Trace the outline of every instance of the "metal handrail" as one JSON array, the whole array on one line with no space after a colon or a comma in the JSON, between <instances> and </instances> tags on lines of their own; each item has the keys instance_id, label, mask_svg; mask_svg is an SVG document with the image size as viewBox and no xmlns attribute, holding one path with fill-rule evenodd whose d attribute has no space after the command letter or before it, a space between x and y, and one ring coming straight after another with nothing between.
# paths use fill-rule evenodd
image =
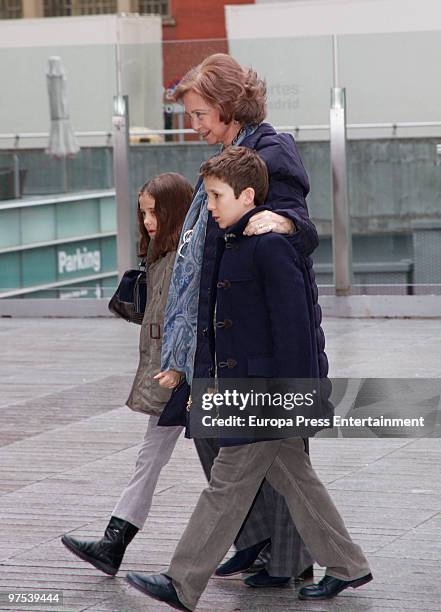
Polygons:
<instances>
[{"instance_id":1,"label":"metal handrail","mask_svg":"<svg viewBox=\"0 0 441 612\"><path fill-rule=\"evenodd\" d=\"M66 193L62 195L50 195L52 194L32 196L32 199L25 202L16 202L10 201L0 202L0 210L15 209L25 207L25 208L50 204L57 204L70 201L72 200L72 193ZM87 190L82 192L75 192L75 201L86 200L93 198L103 198L115 196L115 188L107 189Z\"/></svg>"},{"instance_id":2,"label":"metal handrail","mask_svg":"<svg viewBox=\"0 0 441 612\"><path fill-rule=\"evenodd\" d=\"M422 122L389 122L367 123L357 123L347 124L347 129L352 130L369 129L390 129L394 131L401 129L415 128L436 127L441 127L441 121L424 121ZM193 129L154 129L144 128L142 129L131 129L129 134L135 136L150 135L169 135L194 134ZM291 131L295 132L306 131L325 131L330 129L329 124L321 124L311 125L306 124L302 125L290 125L274 126L277 131ZM26 139L48 138L49 134L46 132L24 132L22 133L0 133L0 140L11 139L17 140ZM107 131L82 131L74 133L78 138L89 137L104 137L110 140L112 137L112 133Z\"/></svg>"},{"instance_id":3,"label":"metal handrail","mask_svg":"<svg viewBox=\"0 0 441 612\"><path fill-rule=\"evenodd\" d=\"M73 289L77 283L81 282L85 283L112 277L117 277L118 273L116 269L112 271L105 272L73 279L60 281L22 288L4 291L0 291L0 300L2 299L16 297L24 295L28 293L40 292L53 289L61 289L68 287ZM79 284L78 288L82 287Z\"/></svg>"},{"instance_id":4,"label":"metal handrail","mask_svg":"<svg viewBox=\"0 0 441 612\"><path fill-rule=\"evenodd\" d=\"M0 133L0 139L20 139L25 138L29 139L38 138L49 138L49 132L24 132L22 133ZM112 137L112 132L104 131L87 131L85 132L77 132L74 134L78 137Z\"/></svg>"}]
</instances>

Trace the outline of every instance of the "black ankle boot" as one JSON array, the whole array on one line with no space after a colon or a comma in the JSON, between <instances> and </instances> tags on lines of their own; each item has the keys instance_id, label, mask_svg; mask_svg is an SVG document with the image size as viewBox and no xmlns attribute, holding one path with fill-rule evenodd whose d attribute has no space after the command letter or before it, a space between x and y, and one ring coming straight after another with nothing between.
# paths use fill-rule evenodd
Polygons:
<instances>
[{"instance_id":1,"label":"black ankle boot","mask_svg":"<svg viewBox=\"0 0 441 612\"><path fill-rule=\"evenodd\" d=\"M132 540L138 531L138 528L126 521L112 516L102 539L96 541L84 541L78 540L68 535L62 536L62 543L72 552L83 560L91 564L98 569L107 574L112 575L116 575L123 559L126 548Z\"/></svg>"}]
</instances>

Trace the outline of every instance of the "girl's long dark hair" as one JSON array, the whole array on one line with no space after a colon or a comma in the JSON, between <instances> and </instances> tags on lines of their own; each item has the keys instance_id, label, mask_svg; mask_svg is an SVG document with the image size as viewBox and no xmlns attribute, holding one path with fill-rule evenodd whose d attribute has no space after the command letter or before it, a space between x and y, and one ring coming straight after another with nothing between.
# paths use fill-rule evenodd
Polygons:
<instances>
[{"instance_id":1,"label":"girl's long dark hair","mask_svg":"<svg viewBox=\"0 0 441 612\"><path fill-rule=\"evenodd\" d=\"M151 240L145 227L139 203L139 197L143 194L149 194L155 201L155 213L157 220L157 230L149 260L152 262L177 249L183 223L192 200L193 188L187 179L180 174L169 172L157 176L144 184L139 193L137 214L138 218L139 238L138 256L145 257Z\"/></svg>"}]
</instances>

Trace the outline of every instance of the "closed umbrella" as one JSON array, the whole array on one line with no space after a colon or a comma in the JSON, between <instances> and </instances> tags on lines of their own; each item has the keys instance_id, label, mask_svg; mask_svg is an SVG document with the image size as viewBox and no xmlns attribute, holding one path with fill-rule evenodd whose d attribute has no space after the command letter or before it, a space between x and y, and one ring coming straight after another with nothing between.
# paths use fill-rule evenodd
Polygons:
<instances>
[{"instance_id":1,"label":"closed umbrella","mask_svg":"<svg viewBox=\"0 0 441 612\"><path fill-rule=\"evenodd\" d=\"M47 70L47 85L49 97L50 115L51 124L48 147L45 153L58 158L72 157L78 153L80 149L70 123L67 95L67 84L66 73L60 57L54 56L49 58Z\"/></svg>"}]
</instances>

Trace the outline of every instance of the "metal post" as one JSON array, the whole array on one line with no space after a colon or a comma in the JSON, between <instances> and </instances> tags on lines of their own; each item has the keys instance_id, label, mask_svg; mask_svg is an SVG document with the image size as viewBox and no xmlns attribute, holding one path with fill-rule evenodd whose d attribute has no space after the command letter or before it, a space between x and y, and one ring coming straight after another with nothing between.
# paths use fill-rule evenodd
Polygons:
<instances>
[{"instance_id":1,"label":"metal post","mask_svg":"<svg viewBox=\"0 0 441 612\"><path fill-rule=\"evenodd\" d=\"M346 113L345 88L335 87L331 89L330 130L330 143L333 213L333 258L335 291L337 296L350 295L352 278L352 251L348 197L347 174L346 139Z\"/></svg>"},{"instance_id":2,"label":"metal post","mask_svg":"<svg viewBox=\"0 0 441 612\"><path fill-rule=\"evenodd\" d=\"M130 195L129 160L129 131L128 96L114 95L114 112L113 116L114 136L113 165L114 163L114 177L117 207L117 247L118 273L120 277L128 269L132 267L133 263L132 259L131 206Z\"/></svg>"},{"instance_id":3,"label":"metal post","mask_svg":"<svg viewBox=\"0 0 441 612\"><path fill-rule=\"evenodd\" d=\"M178 111L178 129L182 130L183 128L184 130L184 114L181 108ZM184 135L181 133L180 133L178 138L179 142L184 142Z\"/></svg>"},{"instance_id":4,"label":"metal post","mask_svg":"<svg viewBox=\"0 0 441 612\"><path fill-rule=\"evenodd\" d=\"M21 196L20 181L20 167L19 156L15 153L13 156L13 184L14 198L18 200Z\"/></svg>"},{"instance_id":5,"label":"metal post","mask_svg":"<svg viewBox=\"0 0 441 612\"><path fill-rule=\"evenodd\" d=\"M113 175L112 168L113 161L112 156L112 149L109 145L105 149L105 184L108 189L110 189L114 187Z\"/></svg>"},{"instance_id":6,"label":"metal post","mask_svg":"<svg viewBox=\"0 0 441 612\"><path fill-rule=\"evenodd\" d=\"M62 187L65 194L69 191L68 180L68 171L67 162L68 164L66 157L64 156L61 161L61 167L62 183Z\"/></svg>"},{"instance_id":7,"label":"metal post","mask_svg":"<svg viewBox=\"0 0 441 612\"><path fill-rule=\"evenodd\" d=\"M333 87L335 88L339 87L339 58L338 51L339 53L338 44L338 36L334 34L332 38L333 56Z\"/></svg>"}]
</instances>

